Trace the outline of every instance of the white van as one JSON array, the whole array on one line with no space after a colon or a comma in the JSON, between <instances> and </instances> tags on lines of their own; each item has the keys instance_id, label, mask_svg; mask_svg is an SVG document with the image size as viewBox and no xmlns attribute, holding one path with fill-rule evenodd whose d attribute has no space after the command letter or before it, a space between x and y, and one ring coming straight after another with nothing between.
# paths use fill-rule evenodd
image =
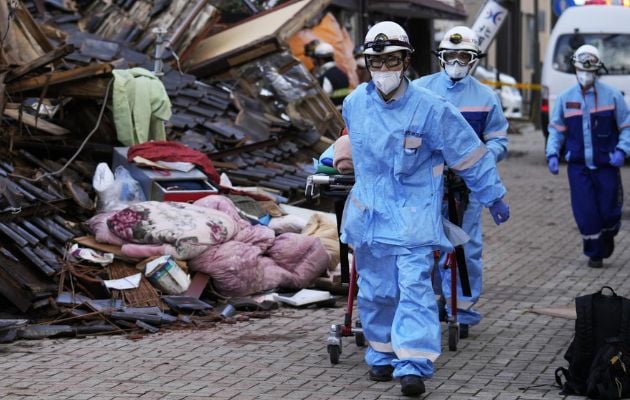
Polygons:
<instances>
[{"instance_id":1,"label":"white van","mask_svg":"<svg viewBox=\"0 0 630 400\"><path fill-rule=\"evenodd\" d=\"M577 83L571 61L571 57L575 50L583 44L591 44L598 48L601 59L609 73L601 72L601 81L619 89L624 95L626 102L630 107L630 7L607 5L570 6L561 15L551 33L545 55L541 79L542 89L541 120L545 137L548 135L547 127L557 96L567 88Z\"/></svg>"}]
</instances>

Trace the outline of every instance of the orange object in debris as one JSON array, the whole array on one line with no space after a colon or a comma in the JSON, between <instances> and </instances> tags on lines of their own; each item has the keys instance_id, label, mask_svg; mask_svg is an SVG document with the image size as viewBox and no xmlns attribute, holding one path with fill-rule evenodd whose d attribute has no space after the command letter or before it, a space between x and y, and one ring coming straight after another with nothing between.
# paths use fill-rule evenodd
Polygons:
<instances>
[{"instance_id":1,"label":"orange object in debris","mask_svg":"<svg viewBox=\"0 0 630 400\"><path fill-rule=\"evenodd\" d=\"M311 58L305 55L304 50L305 45L315 40L319 40L331 44L334 49L334 59L336 64L348 77L351 89L356 87L359 82L356 70L357 66L353 54L354 45L346 29L342 27L331 13L327 13L320 21L318 25L309 30L308 29L302 30L291 37L288 42L291 51L309 70L313 70L313 64Z\"/></svg>"}]
</instances>

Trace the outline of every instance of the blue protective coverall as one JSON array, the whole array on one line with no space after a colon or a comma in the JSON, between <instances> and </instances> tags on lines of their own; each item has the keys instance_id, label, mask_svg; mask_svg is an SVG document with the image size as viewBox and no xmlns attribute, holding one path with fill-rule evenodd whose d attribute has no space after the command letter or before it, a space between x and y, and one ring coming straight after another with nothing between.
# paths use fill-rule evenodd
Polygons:
<instances>
[{"instance_id":1,"label":"blue protective coverall","mask_svg":"<svg viewBox=\"0 0 630 400\"><path fill-rule=\"evenodd\" d=\"M433 250L452 250L444 233L441 212L443 185L443 171L445 163L459 174L484 206L488 206L506 194L497 172L494 158L454 106L426 89L410 86L396 101L384 102L372 82L360 84L344 101L343 116L350 136L355 172L355 183L346 202L341 229L341 240L353 246L359 279L358 308L365 336L370 343L364 358L368 365L394 365L393 376L416 375L429 378L433 373L433 363L440 354L440 324L430 275L433 264Z\"/></svg>"},{"instance_id":2,"label":"blue protective coverall","mask_svg":"<svg viewBox=\"0 0 630 400\"><path fill-rule=\"evenodd\" d=\"M457 107L460 112L494 156L497 162L506 157L508 141L507 135L508 123L503 113L500 101L494 91L469 75L458 81L453 82L446 72L442 71L413 81L413 85L426 88L444 97ZM478 301L481 294L483 285L482 266L482 223L481 218L482 204L472 196L463 216L462 228L470 236L470 240L464 245L464 250L471 291L471 296L464 296L459 281L457 298L458 310L458 322L470 325L478 324L481 319L481 315L471 307ZM439 273L435 277L435 284L446 300L447 307L450 313L451 283L451 277L450 270L439 268ZM442 254L440 266L444 265L446 255Z\"/></svg>"},{"instance_id":3,"label":"blue protective coverall","mask_svg":"<svg viewBox=\"0 0 630 400\"><path fill-rule=\"evenodd\" d=\"M592 258L606 258L611 255L614 237L620 229L623 194L619 168L610 165L610 156L617 149L623 151L627 157L630 152L630 114L620 91L595 79L594 85L584 93L578 83L560 94L557 98L548 128L549 134L546 149L546 157L560 156L560 150L565 143L565 152L562 156L568 163L568 173L573 214L582 237L584 254Z\"/></svg>"}]
</instances>

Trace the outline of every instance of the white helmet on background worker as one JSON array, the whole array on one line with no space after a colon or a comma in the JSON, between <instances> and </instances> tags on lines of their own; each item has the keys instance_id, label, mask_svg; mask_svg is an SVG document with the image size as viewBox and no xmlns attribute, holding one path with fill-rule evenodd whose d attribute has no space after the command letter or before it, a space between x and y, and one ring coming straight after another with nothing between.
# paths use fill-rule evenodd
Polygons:
<instances>
[{"instance_id":1,"label":"white helmet on background worker","mask_svg":"<svg viewBox=\"0 0 630 400\"><path fill-rule=\"evenodd\" d=\"M584 44L577 49L572 57L572 63L575 68L586 71L595 71L599 70L602 66L602 62L601 62L598 49L592 45Z\"/></svg>"},{"instance_id":2,"label":"white helmet on background worker","mask_svg":"<svg viewBox=\"0 0 630 400\"><path fill-rule=\"evenodd\" d=\"M482 55L479 46L478 35L471 29L464 26L456 26L446 32L435 53L440 61L440 64L451 79L456 80L464 78L469 72L474 64Z\"/></svg>"},{"instance_id":3,"label":"white helmet on background worker","mask_svg":"<svg viewBox=\"0 0 630 400\"><path fill-rule=\"evenodd\" d=\"M385 54L399 51L406 51L410 53L414 51L410 43L409 38L405 30L397 23L390 21L385 21L375 24L367 33L364 42L364 48L363 55L370 55Z\"/></svg>"},{"instance_id":4,"label":"white helmet on background worker","mask_svg":"<svg viewBox=\"0 0 630 400\"><path fill-rule=\"evenodd\" d=\"M605 68L600 59L598 49L592 45L584 44L577 49L572 57L572 64L576 70L576 77L580 85L583 89L587 89L591 87L595 80L597 71L601 68Z\"/></svg>"},{"instance_id":5,"label":"white helmet on background worker","mask_svg":"<svg viewBox=\"0 0 630 400\"><path fill-rule=\"evenodd\" d=\"M313 56L319 58L332 58L334 55L334 47L330 44L326 42L320 41L315 47L313 51Z\"/></svg>"}]
</instances>

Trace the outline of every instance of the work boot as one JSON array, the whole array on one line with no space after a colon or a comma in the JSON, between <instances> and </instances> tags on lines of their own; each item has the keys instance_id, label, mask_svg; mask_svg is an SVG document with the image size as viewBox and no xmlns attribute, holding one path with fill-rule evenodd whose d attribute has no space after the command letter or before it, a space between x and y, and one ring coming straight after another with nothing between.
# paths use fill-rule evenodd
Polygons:
<instances>
[{"instance_id":1,"label":"work boot","mask_svg":"<svg viewBox=\"0 0 630 400\"><path fill-rule=\"evenodd\" d=\"M425 386L423 381L421 377L416 375L406 375L401 377L401 392L406 396L418 396L426 391Z\"/></svg>"},{"instance_id":2,"label":"work boot","mask_svg":"<svg viewBox=\"0 0 630 400\"><path fill-rule=\"evenodd\" d=\"M462 339L468 338L469 334L469 325L467 324L460 324L459 329L459 338Z\"/></svg>"},{"instance_id":3,"label":"work boot","mask_svg":"<svg viewBox=\"0 0 630 400\"><path fill-rule=\"evenodd\" d=\"M390 365L375 365L370 368L369 373L369 380L384 382L393 380L392 374L394 370L394 367Z\"/></svg>"},{"instance_id":4,"label":"work boot","mask_svg":"<svg viewBox=\"0 0 630 400\"><path fill-rule=\"evenodd\" d=\"M593 268L602 268L603 266L603 260L600 258L595 258L593 257L589 259L588 263L588 267Z\"/></svg>"}]
</instances>

